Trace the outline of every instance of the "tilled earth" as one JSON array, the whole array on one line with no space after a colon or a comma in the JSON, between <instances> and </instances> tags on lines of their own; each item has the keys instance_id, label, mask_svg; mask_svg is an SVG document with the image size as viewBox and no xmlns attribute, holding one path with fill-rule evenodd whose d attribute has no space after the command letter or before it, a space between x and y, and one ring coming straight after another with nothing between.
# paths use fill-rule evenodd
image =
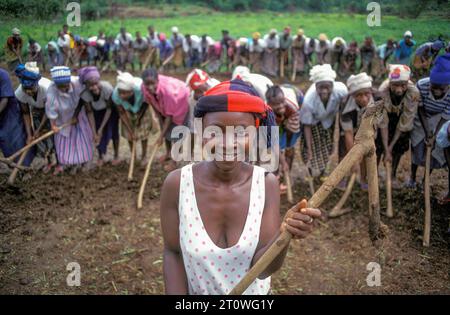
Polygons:
<instances>
[{"instance_id":1,"label":"tilled earth","mask_svg":"<svg viewBox=\"0 0 450 315\"><path fill-rule=\"evenodd\" d=\"M6 187L6 175L1 176L0 215L0 294L53 294L58 293L107 294L156 294L164 292L162 272L162 242L159 217L159 191L165 175L159 163L155 163L146 191L143 210L136 210L136 200L143 169L138 167L135 182L126 181L128 168L125 163L117 167L109 165L86 173L68 174L59 177L38 174L23 182L18 181L15 187ZM273 276L273 290L275 294L418 293L450 293L449 272L450 268L449 237L445 235L448 222L448 211L433 202L433 218L431 247L423 248L421 242L423 214L422 194L409 190L394 191L395 219L381 218L389 227L390 233L382 254L373 247L368 236L367 196L356 187L348 204L354 211L339 218L320 221L314 233L305 240L293 242L283 268ZM381 263L381 287L368 287L366 281L369 272L365 268L369 262ZM81 287L67 287L66 280L69 273L66 269L68 262L77 262L81 267ZM296 200L308 195L306 185L297 179L294 189ZM322 208L329 209L339 198L341 192L335 192ZM289 207L283 196L282 213ZM383 197L380 204L386 204Z\"/></svg>"},{"instance_id":2,"label":"tilled earth","mask_svg":"<svg viewBox=\"0 0 450 315\"><path fill-rule=\"evenodd\" d=\"M159 217L159 200L160 188L166 175L156 158L145 193L143 210L136 210L136 199L145 168L137 167L134 182L127 182L128 166L127 162L115 167L108 164L99 169L56 177L33 172L19 178L13 188L6 185L7 174L0 174L0 294L164 294L162 270L162 241ZM372 245L368 235L368 196L356 186L346 206L353 208L352 212L336 219L324 219L316 222L316 229L311 236L304 240L292 242L283 268L272 277L273 294L450 294L450 236L446 234L449 222L450 209L439 206L436 200L446 190L446 173L441 171L432 174L433 200L431 247L422 248L423 212L423 192L401 188L394 191L394 208L397 214L392 219L382 216L382 220L389 228L389 235L381 252ZM69 287L65 281L70 272L65 269L69 262L77 262L81 268L81 287ZM381 263L381 287L369 287L366 280L371 271L366 268L370 262ZM309 196L308 187L294 170L294 195L296 200ZM326 212L337 202L342 192L335 191L322 207ZM407 178L408 157L402 161L399 178L403 180ZM385 193L383 187L380 191L382 212L385 211ZM122 157L129 156L127 145L122 141ZM283 195L281 213L285 212L289 206ZM293 169L298 171L298 164Z\"/></svg>"}]
</instances>

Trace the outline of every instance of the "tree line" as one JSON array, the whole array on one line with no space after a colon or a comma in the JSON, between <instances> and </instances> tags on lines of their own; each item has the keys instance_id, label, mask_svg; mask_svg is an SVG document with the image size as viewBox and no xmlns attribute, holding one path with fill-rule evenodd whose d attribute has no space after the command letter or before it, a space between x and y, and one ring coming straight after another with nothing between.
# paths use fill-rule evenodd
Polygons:
<instances>
[{"instance_id":1,"label":"tree line","mask_svg":"<svg viewBox=\"0 0 450 315\"><path fill-rule=\"evenodd\" d=\"M337 12L350 13L367 13L367 5L371 0L327 0L323 1L311 0L192 0L86 0L77 0L81 5L81 12L84 18L90 19L106 17L110 11L110 8L116 5L151 6L160 6L165 4L176 5L181 5L185 4L205 6L220 11L256 11L260 10L281 11ZM65 4L73 1L47 0L24 0L20 1L12 0L2 0L0 3L0 16L7 18L34 18L42 20L55 19L64 13ZM395 15L406 17L418 17L421 13L426 11L445 12L450 12L450 0L377 0L381 5L383 14Z\"/></svg>"}]
</instances>

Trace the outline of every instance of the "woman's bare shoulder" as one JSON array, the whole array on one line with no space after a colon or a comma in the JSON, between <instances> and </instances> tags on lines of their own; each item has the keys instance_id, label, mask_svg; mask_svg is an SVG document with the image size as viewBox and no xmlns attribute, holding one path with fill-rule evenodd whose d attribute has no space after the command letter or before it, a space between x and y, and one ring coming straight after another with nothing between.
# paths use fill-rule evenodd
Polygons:
<instances>
[{"instance_id":1,"label":"woman's bare shoulder","mask_svg":"<svg viewBox=\"0 0 450 315\"><path fill-rule=\"evenodd\" d=\"M179 186L180 182L181 174L182 169L180 168L181 169L177 169L169 173L164 181L162 188L163 189L171 189Z\"/></svg>"},{"instance_id":2,"label":"woman's bare shoulder","mask_svg":"<svg viewBox=\"0 0 450 315\"><path fill-rule=\"evenodd\" d=\"M178 200L179 191L181 176L182 169L176 169L168 174L162 186L161 193L161 199L164 199L164 201L169 202L177 202Z\"/></svg>"},{"instance_id":3,"label":"woman's bare shoulder","mask_svg":"<svg viewBox=\"0 0 450 315\"><path fill-rule=\"evenodd\" d=\"M275 193L277 193L279 189L278 182L278 180L274 174L270 172L266 172L265 175L265 180L266 192Z\"/></svg>"}]
</instances>

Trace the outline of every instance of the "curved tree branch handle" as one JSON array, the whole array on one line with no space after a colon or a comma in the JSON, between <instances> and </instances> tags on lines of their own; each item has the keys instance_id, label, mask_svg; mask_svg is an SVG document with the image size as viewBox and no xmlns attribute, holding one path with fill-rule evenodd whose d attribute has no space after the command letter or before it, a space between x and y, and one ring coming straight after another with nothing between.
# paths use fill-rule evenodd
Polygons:
<instances>
[{"instance_id":1,"label":"curved tree branch handle","mask_svg":"<svg viewBox=\"0 0 450 315\"><path fill-rule=\"evenodd\" d=\"M425 214L424 223L423 242L423 246L427 247L430 245L431 223L431 212L430 189L430 171L431 161L432 147L427 145L426 154L425 177L424 189L425 203Z\"/></svg>"},{"instance_id":2,"label":"curved tree branch handle","mask_svg":"<svg viewBox=\"0 0 450 315\"><path fill-rule=\"evenodd\" d=\"M393 207L392 202L392 166L391 162L386 162L385 166L386 168L386 184L387 204L387 217L392 218L394 215Z\"/></svg>"},{"instance_id":3,"label":"curved tree branch handle","mask_svg":"<svg viewBox=\"0 0 450 315\"><path fill-rule=\"evenodd\" d=\"M17 176L19 170L16 166L8 178L8 183L9 185L13 185ZM17 163L17 166L21 167L28 153L31 148L30 148L28 149L22 153Z\"/></svg>"},{"instance_id":4,"label":"curved tree branch handle","mask_svg":"<svg viewBox=\"0 0 450 315\"><path fill-rule=\"evenodd\" d=\"M26 145L15 153L7 158L7 160L12 161L22 154L24 152L28 150L33 146L55 134L56 134L56 132L52 130L39 137L34 140L27 145ZM72 123L72 122L69 122L58 127L60 131L61 130L73 124Z\"/></svg>"},{"instance_id":5,"label":"curved tree branch handle","mask_svg":"<svg viewBox=\"0 0 450 315\"><path fill-rule=\"evenodd\" d=\"M134 167L136 155L136 149L137 145L136 140L133 140L132 145L131 159L130 162L128 176L128 181L132 181L133 179Z\"/></svg>"},{"instance_id":6,"label":"curved tree branch handle","mask_svg":"<svg viewBox=\"0 0 450 315\"><path fill-rule=\"evenodd\" d=\"M138 196L137 205L137 209L141 209L143 205L143 197L145 189L145 187L147 183L149 174L150 174L151 166L154 159L155 155L158 150L160 146L159 145L155 145L151 154L151 156L147 164L146 169L140 189Z\"/></svg>"},{"instance_id":7,"label":"curved tree branch handle","mask_svg":"<svg viewBox=\"0 0 450 315\"><path fill-rule=\"evenodd\" d=\"M308 202L308 207L316 208L320 206L337 185L346 175L350 173L354 165L358 163L365 157L368 165L375 171L372 175L376 174L376 157L374 153L374 136L375 130L374 123L376 116L380 115L381 111L381 106L373 106L372 108L368 108L363 118L361 125L355 138L355 144L337 167ZM254 265L230 293L230 295L239 295L243 293L259 275L265 271L266 269L279 254L284 249L288 246L292 236L289 232L284 231ZM379 230L380 225L379 216L379 201L372 199L377 197L378 187L373 187L375 193L369 195L371 207L378 204L378 213L375 206L374 211L370 211L370 219L375 222L378 217L378 224L370 224L369 229L370 236L383 236ZM377 183L378 179L373 177L369 183ZM290 209L298 208L301 204L299 203ZM372 162L375 157L375 164Z\"/></svg>"}]
</instances>

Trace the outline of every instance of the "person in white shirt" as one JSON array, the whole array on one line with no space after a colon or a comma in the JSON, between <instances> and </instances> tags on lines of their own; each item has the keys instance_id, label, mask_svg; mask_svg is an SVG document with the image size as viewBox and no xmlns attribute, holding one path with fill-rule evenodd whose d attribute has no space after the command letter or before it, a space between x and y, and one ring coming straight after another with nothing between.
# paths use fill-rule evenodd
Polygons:
<instances>
[{"instance_id":1,"label":"person in white shirt","mask_svg":"<svg viewBox=\"0 0 450 315\"><path fill-rule=\"evenodd\" d=\"M262 72L267 75L274 77L276 77L278 72L279 64L278 54L279 50L279 37L276 30L272 29L269 34L264 36L264 41L265 49L263 54L262 67Z\"/></svg>"},{"instance_id":2,"label":"person in white shirt","mask_svg":"<svg viewBox=\"0 0 450 315\"><path fill-rule=\"evenodd\" d=\"M327 35L323 33L322 32L319 36L318 43L316 40L316 43L317 63L321 65L325 64L329 64L331 61L331 53L330 49L331 47L331 43L328 39Z\"/></svg>"},{"instance_id":3,"label":"person in white shirt","mask_svg":"<svg viewBox=\"0 0 450 315\"><path fill-rule=\"evenodd\" d=\"M306 37L304 34L304 30L302 29L298 29L296 34L293 38L291 49L292 57L292 71L294 72L303 74L305 70L306 56L305 50L306 46Z\"/></svg>"},{"instance_id":4,"label":"person in white shirt","mask_svg":"<svg viewBox=\"0 0 450 315\"><path fill-rule=\"evenodd\" d=\"M62 53L63 57L63 64L66 65L71 61L72 56L70 46L70 35L66 34L65 35L62 31L58 31L58 37L57 42L59 49Z\"/></svg>"},{"instance_id":5,"label":"person in white shirt","mask_svg":"<svg viewBox=\"0 0 450 315\"><path fill-rule=\"evenodd\" d=\"M215 41L209 36L205 34L201 37L200 45L201 53L201 62L203 63L207 61L208 53L209 48L213 46L214 46Z\"/></svg>"},{"instance_id":6,"label":"person in white shirt","mask_svg":"<svg viewBox=\"0 0 450 315\"><path fill-rule=\"evenodd\" d=\"M324 65L317 65L312 68L310 72L310 81L313 83L306 93L304 98L303 105L300 111L300 119L304 129L301 142L303 159L307 165L311 168L313 176L323 174L332 150L333 139L332 135L334 129L335 117L339 110L339 106L342 101L348 94L348 89L344 83L335 81L336 73L328 63Z\"/></svg>"},{"instance_id":7,"label":"person in white shirt","mask_svg":"<svg viewBox=\"0 0 450 315\"><path fill-rule=\"evenodd\" d=\"M132 45L134 52L139 63L139 68L141 71L146 69L143 69L147 62L146 61L149 51L149 44L147 40L147 38L142 37L140 32L136 32L136 38Z\"/></svg>"},{"instance_id":8,"label":"person in white shirt","mask_svg":"<svg viewBox=\"0 0 450 315\"><path fill-rule=\"evenodd\" d=\"M206 72L200 69L193 69L188 75L186 79L186 85L190 87L191 93L189 99L189 119L191 132L194 132L193 124L194 116L194 109L197 102L207 91L220 83L221 82L211 77Z\"/></svg>"},{"instance_id":9,"label":"person in white shirt","mask_svg":"<svg viewBox=\"0 0 450 315\"><path fill-rule=\"evenodd\" d=\"M178 27L174 26L171 30L172 31L172 35L170 39L170 42L173 48L173 53L174 55L171 62L175 69L179 68L183 66L184 66L184 54L183 47L184 37L179 31Z\"/></svg>"},{"instance_id":10,"label":"person in white shirt","mask_svg":"<svg viewBox=\"0 0 450 315\"><path fill-rule=\"evenodd\" d=\"M186 34L183 40L183 49L185 56L186 60L185 60L187 68L191 68L199 65L200 63L201 45L200 47L201 38L196 35L194 35Z\"/></svg>"},{"instance_id":11,"label":"person in white shirt","mask_svg":"<svg viewBox=\"0 0 450 315\"><path fill-rule=\"evenodd\" d=\"M42 49L41 45L34 40L30 38L28 45L28 61L31 62L36 62L38 66L43 66L44 62L43 54L42 53Z\"/></svg>"},{"instance_id":12,"label":"person in white shirt","mask_svg":"<svg viewBox=\"0 0 450 315\"><path fill-rule=\"evenodd\" d=\"M262 53L264 52L265 44L263 40L261 40L261 34L258 32L256 32L252 34L252 39L248 41L249 59L249 65L254 73L260 72L262 60Z\"/></svg>"},{"instance_id":13,"label":"person in white shirt","mask_svg":"<svg viewBox=\"0 0 450 315\"><path fill-rule=\"evenodd\" d=\"M147 40L150 46L154 47L158 47L158 46L160 42L159 38L158 33L152 25L148 27L148 31Z\"/></svg>"},{"instance_id":14,"label":"person in white shirt","mask_svg":"<svg viewBox=\"0 0 450 315\"><path fill-rule=\"evenodd\" d=\"M126 33L126 29L122 27L119 34L117 35L116 40L118 41L119 45L119 60L120 58L119 66L122 71L126 71L127 64L131 64L132 71L134 71L134 67L133 60L134 54L132 45L133 43L133 38L131 34L127 32Z\"/></svg>"},{"instance_id":15,"label":"person in white shirt","mask_svg":"<svg viewBox=\"0 0 450 315\"><path fill-rule=\"evenodd\" d=\"M313 54L316 52L317 40L313 38L305 37L305 42L304 49L306 60L307 65L311 68L312 66L312 62Z\"/></svg>"},{"instance_id":16,"label":"person in white shirt","mask_svg":"<svg viewBox=\"0 0 450 315\"><path fill-rule=\"evenodd\" d=\"M333 69L338 72L338 74L342 73L341 69L343 68L342 61L344 53L347 48L347 44L345 40L341 37L336 37L331 41L330 52L330 63Z\"/></svg>"},{"instance_id":17,"label":"person in white shirt","mask_svg":"<svg viewBox=\"0 0 450 315\"><path fill-rule=\"evenodd\" d=\"M151 55L148 64L149 68L150 67L158 68L160 65L160 53L158 48L160 44L159 34L152 25L148 27L147 43L148 42Z\"/></svg>"},{"instance_id":18,"label":"person in white shirt","mask_svg":"<svg viewBox=\"0 0 450 315\"><path fill-rule=\"evenodd\" d=\"M15 96L19 103L21 110L27 136L27 143L38 137L51 129L49 121L45 113L45 106L48 88L52 82L48 79L42 77L36 62L28 62L24 65L19 65L16 70L16 74L19 78L20 84L15 92ZM39 143L32 149L33 153L45 159L47 163L43 170L46 173L50 171L52 166L57 164L53 162L54 154L54 147L53 138L49 138Z\"/></svg>"}]
</instances>

